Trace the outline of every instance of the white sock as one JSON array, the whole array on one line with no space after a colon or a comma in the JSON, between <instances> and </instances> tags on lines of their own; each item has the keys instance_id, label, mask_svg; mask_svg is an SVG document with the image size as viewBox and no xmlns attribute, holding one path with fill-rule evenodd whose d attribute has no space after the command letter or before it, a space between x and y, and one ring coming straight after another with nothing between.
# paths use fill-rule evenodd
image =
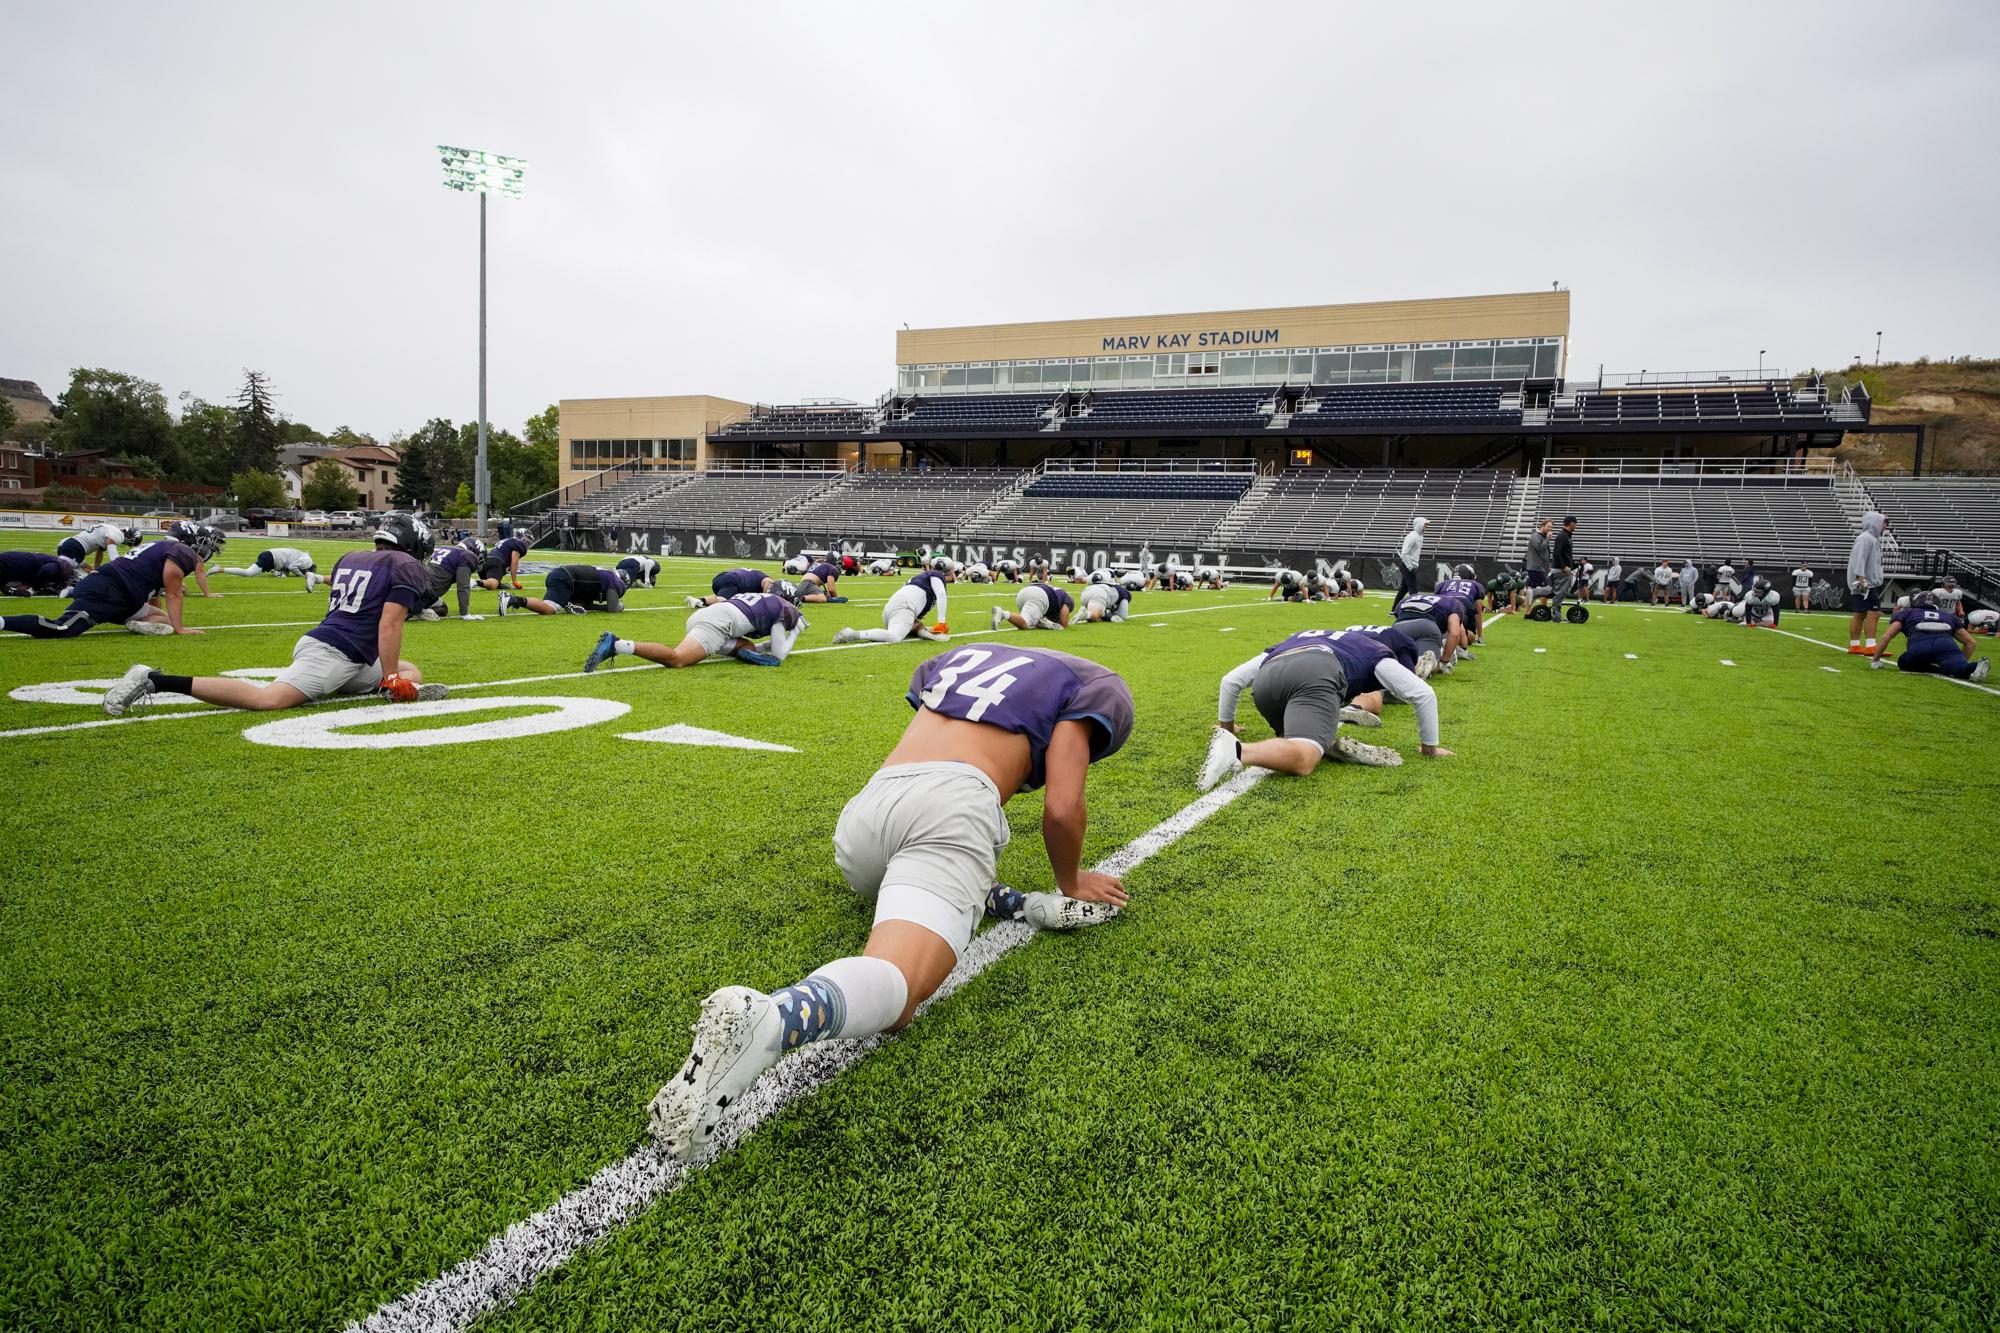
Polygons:
<instances>
[{"instance_id":1,"label":"white sock","mask_svg":"<svg viewBox=\"0 0 2000 1333\"><path fill-rule=\"evenodd\" d=\"M853 956L835 960L815 970L807 979L819 978L836 986L844 1001L844 1014L827 1035L844 1039L858 1039L888 1030L900 1019L908 998L907 983L899 968L884 959L861 956Z\"/></svg>"},{"instance_id":2,"label":"white sock","mask_svg":"<svg viewBox=\"0 0 2000 1333\"><path fill-rule=\"evenodd\" d=\"M1872 636L1866 640L1865 647L1871 650L1878 646L1876 641Z\"/></svg>"},{"instance_id":3,"label":"white sock","mask_svg":"<svg viewBox=\"0 0 2000 1333\"><path fill-rule=\"evenodd\" d=\"M1860 646L1860 640L1857 638L1850 638L1850 647L1856 647Z\"/></svg>"},{"instance_id":4,"label":"white sock","mask_svg":"<svg viewBox=\"0 0 2000 1333\"><path fill-rule=\"evenodd\" d=\"M628 639L617 639L614 644L614 649L617 654L630 655L635 655L635 642Z\"/></svg>"}]
</instances>

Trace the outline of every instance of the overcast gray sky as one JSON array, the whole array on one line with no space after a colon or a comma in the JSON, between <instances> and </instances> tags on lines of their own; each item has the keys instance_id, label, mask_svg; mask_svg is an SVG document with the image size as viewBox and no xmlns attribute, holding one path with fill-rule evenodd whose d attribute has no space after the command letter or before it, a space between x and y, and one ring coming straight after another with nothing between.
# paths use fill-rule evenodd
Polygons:
<instances>
[{"instance_id":1,"label":"overcast gray sky","mask_svg":"<svg viewBox=\"0 0 2000 1333\"><path fill-rule=\"evenodd\" d=\"M246 365L271 374L288 416L388 435L436 415L471 419L476 403L476 202L441 188L436 142L529 158L526 200L491 204L491 417L509 427L560 396L703 392L767 402L836 394L866 401L891 385L895 328L1546 289L1556 279L1573 289L1573 369L1695 368L1843 363L1884 329L1885 356L1999 354L2000 4L1428 4L1016 3L281 4L249 3L15 5L0 80L0 372L61 392L72 366L104 365L215 399L232 394Z\"/></svg>"}]
</instances>

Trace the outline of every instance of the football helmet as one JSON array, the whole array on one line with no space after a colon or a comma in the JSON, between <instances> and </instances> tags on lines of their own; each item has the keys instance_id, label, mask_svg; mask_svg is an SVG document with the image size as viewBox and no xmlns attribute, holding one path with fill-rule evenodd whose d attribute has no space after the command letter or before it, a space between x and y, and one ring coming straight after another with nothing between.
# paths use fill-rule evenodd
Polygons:
<instances>
[{"instance_id":1,"label":"football helmet","mask_svg":"<svg viewBox=\"0 0 2000 1333\"><path fill-rule=\"evenodd\" d=\"M1936 598L1932 592L1921 592L1908 599L1912 608L1928 610L1934 610L1939 606Z\"/></svg>"},{"instance_id":2,"label":"football helmet","mask_svg":"<svg viewBox=\"0 0 2000 1333\"><path fill-rule=\"evenodd\" d=\"M170 525L167 535L193 549L199 558L205 562L213 560L226 541L226 537L218 528L183 519Z\"/></svg>"},{"instance_id":3,"label":"football helmet","mask_svg":"<svg viewBox=\"0 0 2000 1333\"><path fill-rule=\"evenodd\" d=\"M1454 567L1454 574L1457 578L1470 581L1475 579L1474 567L1469 563L1461 563Z\"/></svg>"},{"instance_id":4,"label":"football helmet","mask_svg":"<svg viewBox=\"0 0 2000 1333\"><path fill-rule=\"evenodd\" d=\"M120 527L122 535L122 544L129 547L138 545L142 539L141 528L135 524L127 524Z\"/></svg>"},{"instance_id":5,"label":"football helmet","mask_svg":"<svg viewBox=\"0 0 2000 1333\"><path fill-rule=\"evenodd\" d=\"M434 548L434 541L428 527L414 515L400 512L385 514L373 535L373 540L379 544L386 544L420 560L427 559Z\"/></svg>"},{"instance_id":6,"label":"football helmet","mask_svg":"<svg viewBox=\"0 0 2000 1333\"><path fill-rule=\"evenodd\" d=\"M1114 579L1108 568L1099 568L1089 572L1088 581L1093 584L1110 584Z\"/></svg>"},{"instance_id":7,"label":"football helmet","mask_svg":"<svg viewBox=\"0 0 2000 1333\"><path fill-rule=\"evenodd\" d=\"M485 544L477 537L469 535L460 540L458 545L470 554L476 557L483 557L486 550Z\"/></svg>"},{"instance_id":8,"label":"football helmet","mask_svg":"<svg viewBox=\"0 0 2000 1333\"><path fill-rule=\"evenodd\" d=\"M1759 575L1754 578L1752 585L1752 590L1761 593L1770 589L1771 585L1769 580L1766 576Z\"/></svg>"}]
</instances>

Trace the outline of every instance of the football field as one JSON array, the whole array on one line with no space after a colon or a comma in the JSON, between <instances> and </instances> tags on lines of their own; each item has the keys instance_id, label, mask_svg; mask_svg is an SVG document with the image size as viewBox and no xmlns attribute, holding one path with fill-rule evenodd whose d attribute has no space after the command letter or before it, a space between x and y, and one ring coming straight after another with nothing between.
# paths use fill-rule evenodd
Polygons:
<instances>
[{"instance_id":1,"label":"football field","mask_svg":"<svg viewBox=\"0 0 2000 1333\"><path fill-rule=\"evenodd\" d=\"M222 600L187 602L200 637L0 638L0 942L1 1106L0 1328L337 1329L381 1312L381 1328L586 1329L1565 1327L1989 1327L2000 1304L2000 691L1883 671L1844 654L1845 617L1786 614L1779 634L1631 607L1598 608L1585 626L1498 619L1477 659L1435 679L1448 758L1420 759L1409 708L1360 736L1404 751L1399 769L1326 765L1309 778L1237 779L1200 805L1193 787L1224 672L1295 630L1386 620L1388 597L1310 606L1266 602L1264 586L1137 596L1132 620L1031 637L1123 673L1137 703L1131 742L1091 772L1086 863L1128 863L1129 911L1088 931L1014 937L910 1029L836 1071L838 1042L779 1066L788 1100L701 1170L663 1168L644 1137L646 1101L681 1062L701 997L731 982L771 990L861 946L871 918L832 863L832 826L905 725L909 674L937 644L832 646L836 627L874 627L896 579L847 578L782 667L579 669L598 632L678 642L688 594L724 564L678 559L619 616L509 616L410 624L403 653L454 693L442 706L346 703L261 715L165 702L113 723L95 696L135 661L181 675L279 668L326 602L296 580L216 578ZM1051 888L1035 793L1014 798L1000 876L1020 889ZM977 642L1010 586L953 586L953 642ZM222 563L245 564L261 543L235 536ZM1269 734L1245 700L1245 736Z\"/></svg>"}]
</instances>

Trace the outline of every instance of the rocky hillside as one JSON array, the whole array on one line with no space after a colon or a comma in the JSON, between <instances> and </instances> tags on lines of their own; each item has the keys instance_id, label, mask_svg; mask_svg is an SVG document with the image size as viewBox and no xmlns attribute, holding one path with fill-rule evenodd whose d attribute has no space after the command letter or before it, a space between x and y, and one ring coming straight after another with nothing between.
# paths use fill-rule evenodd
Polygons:
<instances>
[{"instance_id":1,"label":"rocky hillside","mask_svg":"<svg viewBox=\"0 0 2000 1333\"><path fill-rule=\"evenodd\" d=\"M1863 382L1874 401L1873 419L1888 424L1920 423L1926 425L1924 472L2000 473L2000 360L1967 359L1948 362L1891 363L1828 373L1827 383L1834 392L1856 380ZM1911 469L1914 436L1850 433L1835 454L1864 474L1908 473Z\"/></svg>"}]
</instances>

